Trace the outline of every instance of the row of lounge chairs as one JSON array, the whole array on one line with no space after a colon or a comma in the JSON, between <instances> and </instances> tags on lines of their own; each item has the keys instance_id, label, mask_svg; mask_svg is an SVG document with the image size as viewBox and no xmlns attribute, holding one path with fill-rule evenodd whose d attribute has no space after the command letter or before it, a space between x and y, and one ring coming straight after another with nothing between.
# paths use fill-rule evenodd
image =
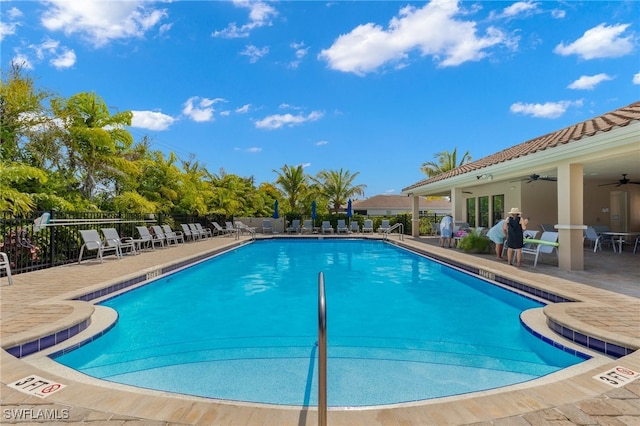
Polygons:
<instances>
[{"instance_id":1,"label":"row of lounge chairs","mask_svg":"<svg viewBox=\"0 0 640 426\"><path fill-rule=\"evenodd\" d=\"M337 222L337 226L335 230L329 221L322 221L322 225L318 230L323 234L345 233L345 234L362 232L363 233L374 233L373 220L366 219L361 229L357 221L352 221L348 227L346 221L340 218ZM304 220L303 225L300 225L300 220L296 219L293 220L290 226L286 228L286 233L303 234L308 233L310 234L314 232L313 220ZM390 224L389 220L383 220L381 225L376 232L380 233L387 232L390 228ZM263 233L271 233L272 231L270 220L265 220L263 223Z\"/></svg>"},{"instance_id":2,"label":"row of lounge chairs","mask_svg":"<svg viewBox=\"0 0 640 426\"><path fill-rule=\"evenodd\" d=\"M155 225L150 227L152 232L145 226L137 226L136 229L140 238L126 237L120 237L116 228L101 228L103 239L96 229L80 230L79 232L83 240L78 259L79 264L85 251L97 251L97 257L102 263L104 254L113 252L117 258L121 258L125 253L138 254L143 248L154 249L158 245L163 248L185 242L188 240L196 240L213 236L213 232L210 229L202 227L200 223L192 224L181 224L183 231L173 231L169 225Z\"/></svg>"}]
</instances>

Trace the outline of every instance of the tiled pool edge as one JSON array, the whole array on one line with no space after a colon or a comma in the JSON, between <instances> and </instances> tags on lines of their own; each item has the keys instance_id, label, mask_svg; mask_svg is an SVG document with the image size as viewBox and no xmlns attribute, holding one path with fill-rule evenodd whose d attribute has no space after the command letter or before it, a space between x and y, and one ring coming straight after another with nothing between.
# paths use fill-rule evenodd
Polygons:
<instances>
[{"instance_id":1,"label":"tiled pool edge","mask_svg":"<svg viewBox=\"0 0 640 426\"><path fill-rule=\"evenodd\" d=\"M89 292L72 299L73 300L88 302L122 290L143 282L152 280L157 277L168 273L191 265L221 253L238 247L249 242L239 242L232 245L210 251L157 269L134 277L123 280L98 290ZM75 336L89 327L91 323L91 318L86 318L78 323L40 338L4 349L15 358L21 358L33 354L61 343ZM86 339L82 343L71 346L73 349L95 340L111 329L115 323L101 332ZM67 353L71 348L65 349Z\"/></svg>"},{"instance_id":2,"label":"tiled pool edge","mask_svg":"<svg viewBox=\"0 0 640 426\"><path fill-rule=\"evenodd\" d=\"M487 279L492 280L501 284L548 301L553 303L572 302L576 302L576 300L528 285L483 269L437 255L432 252L421 249L411 245L404 244L400 241L387 241L387 242L436 260L442 263L465 271L471 274ZM560 324L547 317L547 323L550 329L559 335L577 344L606 355L618 358L628 355L636 351L635 349L623 346L592 336L580 332ZM564 346L558 344L534 331L524 324L523 324L533 335L548 343L558 347L564 350Z\"/></svg>"}]
</instances>

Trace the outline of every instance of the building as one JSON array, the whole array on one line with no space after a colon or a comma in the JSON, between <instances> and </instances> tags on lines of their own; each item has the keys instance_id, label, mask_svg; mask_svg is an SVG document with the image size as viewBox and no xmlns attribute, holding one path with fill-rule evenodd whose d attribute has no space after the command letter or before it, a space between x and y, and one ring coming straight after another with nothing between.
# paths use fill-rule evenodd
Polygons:
<instances>
[{"instance_id":1,"label":"building","mask_svg":"<svg viewBox=\"0 0 640 426\"><path fill-rule=\"evenodd\" d=\"M566 270L584 270L583 231L587 225L608 226L611 231L626 232L640 232L640 101L629 105L557 131L538 137L431 178L420 181L403 189L402 193L413 198L413 211L419 211L419 199L424 196L447 196L451 198L454 219L467 221L471 226L491 226L513 207L518 207L530 221L528 227L538 229L544 224L550 224L559 232L559 267Z\"/></svg>"},{"instance_id":2,"label":"building","mask_svg":"<svg viewBox=\"0 0 640 426\"><path fill-rule=\"evenodd\" d=\"M412 212L413 200L405 195L379 195L363 200L357 200L353 202L352 206L354 213L366 216L393 216ZM418 197L419 201L419 216L433 215L442 216L451 212L451 202L446 198L427 199L424 197Z\"/></svg>"}]
</instances>

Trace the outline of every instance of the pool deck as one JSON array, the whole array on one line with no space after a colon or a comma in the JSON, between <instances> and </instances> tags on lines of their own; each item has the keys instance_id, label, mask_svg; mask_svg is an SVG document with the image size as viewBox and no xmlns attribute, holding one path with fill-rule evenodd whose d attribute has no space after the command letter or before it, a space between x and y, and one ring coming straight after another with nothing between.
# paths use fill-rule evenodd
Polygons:
<instances>
[{"instance_id":1,"label":"pool deck","mask_svg":"<svg viewBox=\"0 0 640 426\"><path fill-rule=\"evenodd\" d=\"M314 425L318 424L316 407L282 407L221 401L139 389L96 380L66 369L49 360L46 354L61 348L56 346L19 359L6 351L83 323L90 324L87 329L63 343L61 347L90 337L113 321L91 303L71 299L141 276L152 278L173 265L189 263L192 259L246 242L247 238L218 237L117 259L108 255L102 264L94 260L14 276L14 284L9 286L5 277L0 282L0 401L2 424L59 424L82 423L105 425ZM600 356L565 370L528 383L472 394L383 407L330 409L327 417L329 425L542 425L547 424L640 425L640 380L625 381L625 385L616 388L593 377L620 366L640 373L640 313L640 254L585 251L586 271L565 272L544 261L535 268L529 263L520 269L498 261L491 255L470 255L456 249L440 248L434 238L405 238L403 242L393 235L389 240L457 263L480 268L485 276L507 276L530 287L576 301L549 305L531 318L531 328L571 348L572 343L548 329L545 321L549 319L591 337L637 350L619 359ZM43 398L16 390L8 385L33 375L67 386ZM44 419L49 414L55 421Z\"/></svg>"}]
</instances>

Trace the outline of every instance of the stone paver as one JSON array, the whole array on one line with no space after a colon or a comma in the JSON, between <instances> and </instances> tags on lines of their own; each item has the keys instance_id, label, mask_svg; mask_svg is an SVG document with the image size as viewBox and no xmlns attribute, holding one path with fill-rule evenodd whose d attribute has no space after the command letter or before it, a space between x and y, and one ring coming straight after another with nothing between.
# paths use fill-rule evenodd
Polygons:
<instances>
[{"instance_id":1,"label":"stone paver","mask_svg":"<svg viewBox=\"0 0 640 426\"><path fill-rule=\"evenodd\" d=\"M174 425L185 424L220 425L317 425L316 408L282 407L211 401L207 399L140 391L91 379L85 380L63 377L41 353L17 360L3 350L0 354L0 424ZM474 395L391 407L348 410L329 409L329 425L419 425L442 424L517 425L640 425L640 379L617 389L601 383L591 377L618 365L640 372L640 356L637 352L616 360L603 359L585 370L538 383ZM102 264L92 261L14 276L14 286L0 286L0 342L4 350L18 343L31 341L96 314L91 304L70 299L141 274L156 275L161 267L178 263L249 240L220 237L150 252L117 260L108 256ZM636 258L611 258L621 262L614 275L603 267L599 272L577 273L562 272L552 265L517 268L498 262L487 256L468 255L456 250L439 248L433 244L433 240L406 238L401 244L480 268L485 272L507 275L520 282L572 298L578 302L546 306L544 314L595 336L612 337L629 347L640 348L640 304L630 280L640 285ZM66 388L43 400L11 389L6 385L30 374L34 374L67 384ZM620 279L620 293L615 291L615 275Z\"/></svg>"}]
</instances>

